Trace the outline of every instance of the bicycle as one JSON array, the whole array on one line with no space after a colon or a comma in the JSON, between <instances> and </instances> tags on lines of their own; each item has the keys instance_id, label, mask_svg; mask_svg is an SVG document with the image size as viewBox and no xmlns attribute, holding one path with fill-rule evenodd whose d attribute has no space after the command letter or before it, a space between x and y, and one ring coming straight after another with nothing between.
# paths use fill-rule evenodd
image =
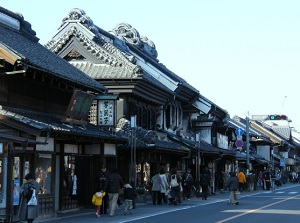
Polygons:
<instances>
[{"instance_id":1,"label":"bicycle","mask_svg":"<svg viewBox=\"0 0 300 223\"><path fill-rule=\"evenodd\" d=\"M193 185L192 185L190 193L190 197L194 197L195 196L197 191L195 186Z\"/></svg>"}]
</instances>

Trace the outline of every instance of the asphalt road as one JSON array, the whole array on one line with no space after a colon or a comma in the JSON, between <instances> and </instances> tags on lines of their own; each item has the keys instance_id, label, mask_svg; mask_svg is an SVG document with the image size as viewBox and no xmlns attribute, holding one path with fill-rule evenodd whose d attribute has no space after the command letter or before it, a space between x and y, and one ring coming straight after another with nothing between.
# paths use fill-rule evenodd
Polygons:
<instances>
[{"instance_id":1,"label":"asphalt road","mask_svg":"<svg viewBox=\"0 0 300 223\"><path fill-rule=\"evenodd\" d=\"M119 207L115 216L111 217L107 215L103 215L99 218L95 217L94 210L87 210L68 214L55 218L36 220L35 223L44 223L48 222L59 223L99 222L114 223L123 223L127 222L136 223L140 222L147 223L159 222L176 223L194 223L198 222L213 223L221 223L225 222L232 223L266 223L270 222L275 223L296 223L300 222L300 184L286 184L273 191L268 191L258 190L253 193L245 192L241 193L240 205L231 206L227 205L229 194L228 192L220 193L211 196L205 201L198 198L194 198L188 201L184 201L178 206L163 205L155 206L149 202L146 204L138 204L134 210L132 215L123 216L123 206Z\"/></svg>"}]
</instances>

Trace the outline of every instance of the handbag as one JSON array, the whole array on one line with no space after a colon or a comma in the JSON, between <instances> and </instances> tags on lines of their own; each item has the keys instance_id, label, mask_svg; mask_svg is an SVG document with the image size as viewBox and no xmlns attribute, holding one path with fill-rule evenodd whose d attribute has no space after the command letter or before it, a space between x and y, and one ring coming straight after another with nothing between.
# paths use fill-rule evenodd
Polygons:
<instances>
[{"instance_id":1,"label":"handbag","mask_svg":"<svg viewBox=\"0 0 300 223\"><path fill-rule=\"evenodd\" d=\"M235 191L234 196L235 201L236 200L240 200L240 191Z\"/></svg>"},{"instance_id":2,"label":"handbag","mask_svg":"<svg viewBox=\"0 0 300 223\"><path fill-rule=\"evenodd\" d=\"M171 186L171 187L175 187L179 186L176 175L174 173L171 177L171 184L170 182Z\"/></svg>"},{"instance_id":3,"label":"handbag","mask_svg":"<svg viewBox=\"0 0 300 223\"><path fill-rule=\"evenodd\" d=\"M36 206L37 204L37 199L35 194L35 190L33 190L33 193L31 198L28 202L27 205L32 206Z\"/></svg>"}]
</instances>

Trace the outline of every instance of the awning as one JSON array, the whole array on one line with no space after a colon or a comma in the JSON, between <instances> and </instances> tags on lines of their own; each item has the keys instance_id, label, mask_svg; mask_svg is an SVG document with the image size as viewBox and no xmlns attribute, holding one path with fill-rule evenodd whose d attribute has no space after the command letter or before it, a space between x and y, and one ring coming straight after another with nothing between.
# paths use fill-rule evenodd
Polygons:
<instances>
[{"instance_id":1,"label":"awning","mask_svg":"<svg viewBox=\"0 0 300 223\"><path fill-rule=\"evenodd\" d=\"M52 114L22 109L13 108L9 107L2 107L0 110L0 122L11 127L31 134L36 136L40 136L48 133L69 136L69 138L73 140L79 140L79 136L81 141L85 138L92 143L92 139L96 142L106 140L109 142L124 143L128 143L128 138L123 137L112 133L110 131L102 130L97 126L89 123L85 126L68 124L63 122L63 116Z\"/></svg>"},{"instance_id":2,"label":"awning","mask_svg":"<svg viewBox=\"0 0 300 223\"><path fill-rule=\"evenodd\" d=\"M0 142L2 141L18 143L23 144L29 145L44 144L44 145L47 144L47 143L34 140L22 137L15 136L7 134L1 133L0 134Z\"/></svg>"}]
</instances>

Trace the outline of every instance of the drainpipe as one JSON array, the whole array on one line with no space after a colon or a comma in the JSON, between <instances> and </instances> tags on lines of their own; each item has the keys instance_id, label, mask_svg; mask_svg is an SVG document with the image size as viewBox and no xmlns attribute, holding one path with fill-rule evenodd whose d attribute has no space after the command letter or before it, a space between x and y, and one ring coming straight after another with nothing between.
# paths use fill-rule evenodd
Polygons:
<instances>
[{"instance_id":1,"label":"drainpipe","mask_svg":"<svg viewBox=\"0 0 300 223\"><path fill-rule=\"evenodd\" d=\"M6 197L6 220L8 223L13 222L13 217L12 198L12 193L13 189L12 184L13 179L12 178L13 173L12 170L14 163L13 161L14 157L14 151L12 143L8 143L7 158L7 183L6 192L7 190Z\"/></svg>"}]
</instances>

